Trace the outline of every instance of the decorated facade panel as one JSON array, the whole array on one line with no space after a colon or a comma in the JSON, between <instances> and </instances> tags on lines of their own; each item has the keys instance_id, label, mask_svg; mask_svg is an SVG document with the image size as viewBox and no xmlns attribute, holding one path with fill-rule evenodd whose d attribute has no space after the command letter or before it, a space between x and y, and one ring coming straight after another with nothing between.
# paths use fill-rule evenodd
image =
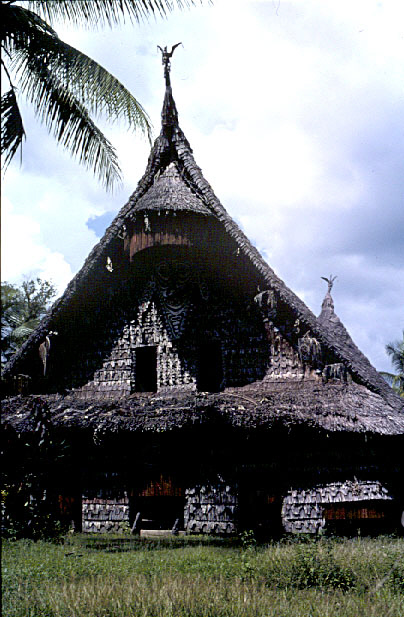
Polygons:
<instances>
[{"instance_id":1,"label":"decorated facade panel","mask_svg":"<svg viewBox=\"0 0 404 617\"><path fill-rule=\"evenodd\" d=\"M133 304L126 307L125 313L105 324L104 335L97 349L93 349L78 367L99 363L91 378L79 391L84 398L96 397L113 398L137 392L165 392L178 389L206 391L218 391L224 388L248 384L263 379L267 371L269 348L261 317L247 297L235 297L187 263L167 261L156 265L152 276L133 296Z\"/></svg>"},{"instance_id":2,"label":"decorated facade panel","mask_svg":"<svg viewBox=\"0 0 404 617\"><path fill-rule=\"evenodd\" d=\"M371 521L382 519L391 520L390 505L392 498L387 489L378 482L353 480L355 481L336 482L306 490L290 490L283 501L282 510L282 521L285 531L292 533L317 533L326 528L330 529L333 523L349 523L370 528Z\"/></svg>"}]
</instances>

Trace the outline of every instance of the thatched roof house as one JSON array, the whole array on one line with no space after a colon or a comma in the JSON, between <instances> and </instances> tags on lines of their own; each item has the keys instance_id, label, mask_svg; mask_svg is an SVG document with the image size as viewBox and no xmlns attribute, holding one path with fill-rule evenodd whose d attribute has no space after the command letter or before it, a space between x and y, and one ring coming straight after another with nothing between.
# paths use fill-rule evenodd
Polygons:
<instances>
[{"instance_id":1,"label":"thatched roof house","mask_svg":"<svg viewBox=\"0 0 404 617\"><path fill-rule=\"evenodd\" d=\"M32 431L32 409L39 403L44 406L55 429L84 445L75 464L83 479L71 490L82 503L84 528L91 530L114 528L120 519L133 521L135 512L151 512L153 520L168 523L175 514L189 531L232 532L243 525L275 528L277 518L287 530L314 530L325 525L325 519L339 518L328 505L345 503L341 519L387 520L387 503L396 515L402 506L400 446L404 436L404 405L357 347L335 313L330 285L317 318L272 270L223 207L194 160L192 150L179 125L167 67L161 131L151 151L146 171L134 192L63 294L4 370L4 377L10 388L28 388L31 393L10 397L4 403L5 421L19 433ZM128 478L127 468L135 465L137 473ZM114 476L114 489L105 479Z\"/></svg>"}]
</instances>

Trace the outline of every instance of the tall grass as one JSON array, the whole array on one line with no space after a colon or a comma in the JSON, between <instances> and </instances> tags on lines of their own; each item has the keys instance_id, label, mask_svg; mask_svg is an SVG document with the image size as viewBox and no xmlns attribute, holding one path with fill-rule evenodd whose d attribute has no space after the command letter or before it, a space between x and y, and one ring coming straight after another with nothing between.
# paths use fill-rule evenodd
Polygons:
<instances>
[{"instance_id":1,"label":"tall grass","mask_svg":"<svg viewBox=\"0 0 404 617\"><path fill-rule=\"evenodd\" d=\"M78 536L66 539L65 545L25 541L5 542L3 546L3 615L7 617L157 617L161 616L190 617L265 617L398 617L404 615L404 540L389 538L350 540L326 540L303 542L280 542L264 546L244 545L204 538L177 538L148 541L131 538Z\"/></svg>"}]
</instances>

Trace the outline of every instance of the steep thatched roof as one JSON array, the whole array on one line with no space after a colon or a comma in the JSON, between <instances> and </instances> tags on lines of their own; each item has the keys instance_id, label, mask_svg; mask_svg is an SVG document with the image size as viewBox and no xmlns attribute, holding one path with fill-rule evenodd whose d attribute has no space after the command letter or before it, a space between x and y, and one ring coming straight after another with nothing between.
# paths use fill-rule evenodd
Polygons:
<instances>
[{"instance_id":1,"label":"steep thatched roof","mask_svg":"<svg viewBox=\"0 0 404 617\"><path fill-rule=\"evenodd\" d=\"M155 211L160 212L171 211L175 212L184 211L207 215L212 215L213 213L199 196L194 193L180 174L177 164L173 161L162 171L161 175L156 175L153 183L145 194L139 199L136 202L131 210L132 215L142 211Z\"/></svg>"},{"instance_id":2,"label":"steep thatched roof","mask_svg":"<svg viewBox=\"0 0 404 617\"><path fill-rule=\"evenodd\" d=\"M308 329L324 347L330 351L337 362L343 363L356 381L382 397L387 406L385 413L389 413L389 408L403 412L403 404L396 395L352 341L349 335L333 311L324 310L318 319L272 270L224 208L203 176L193 157L192 150L178 123L178 116L170 85L167 84L162 113L162 129L152 148L145 173L133 194L106 231L100 242L94 247L82 268L69 284L64 294L52 307L39 326L5 368L4 376L9 377L20 372L19 367L25 358L44 338L47 333L54 328L54 323L68 319L70 306L75 298L85 297L89 283L95 272L120 242L127 224L138 212L162 210L182 210L213 217L221 224L224 231L233 240L239 251L252 266L260 279L263 289L271 289L280 301L286 304L293 315L299 320L302 327ZM371 399L369 392L367 401ZM375 411L378 406L375 402Z\"/></svg>"}]
</instances>

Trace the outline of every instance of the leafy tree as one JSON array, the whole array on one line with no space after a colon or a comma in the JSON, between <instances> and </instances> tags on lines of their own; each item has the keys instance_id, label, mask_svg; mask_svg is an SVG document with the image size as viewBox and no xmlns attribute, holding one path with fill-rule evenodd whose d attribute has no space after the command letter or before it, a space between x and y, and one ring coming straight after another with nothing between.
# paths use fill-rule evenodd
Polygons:
<instances>
[{"instance_id":1,"label":"leafy tree","mask_svg":"<svg viewBox=\"0 0 404 617\"><path fill-rule=\"evenodd\" d=\"M386 352L391 359L391 361L396 373L381 372L382 375L386 380L399 395L404 398L404 329L403 331L403 336L401 341L399 340L390 343L386 345Z\"/></svg>"},{"instance_id":2,"label":"leafy tree","mask_svg":"<svg viewBox=\"0 0 404 617\"><path fill-rule=\"evenodd\" d=\"M56 290L52 283L37 278L36 280L30 280L24 281L20 287L6 282L1 284L1 302L2 306L1 323L1 358L2 364L7 361L17 350L29 336L38 325L40 320L45 314L50 303L56 294Z\"/></svg>"},{"instance_id":3,"label":"leafy tree","mask_svg":"<svg viewBox=\"0 0 404 617\"><path fill-rule=\"evenodd\" d=\"M121 177L115 149L90 117L103 113L110 120L124 119L130 128L139 129L150 137L151 127L148 116L138 101L117 79L95 61L61 40L53 28L54 22L59 21L95 28L106 25L110 27L124 21L126 16L132 22L138 22L150 16L165 16L176 4L179 8L193 4L192 0L29 0L22 2L15 0L0 0L2 65L11 87L1 98L2 125L1 129L2 147L6 167L16 153L26 134L18 103L20 93L32 104L39 119L62 145L86 167L91 168L107 189L111 187Z\"/></svg>"},{"instance_id":4,"label":"leafy tree","mask_svg":"<svg viewBox=\"0 0 404 617\"><path fill-rule=\"evenodd\" d=\"M58 504L58 479L71 458L68 445L57 436L52 424L47 402L38 397L30 397L26 402L26 409L32 429L29 435L18 432L8 424L5 425L2 443L2 485L1 496L2 518L2 534L13 537L24 537L49 539L57 537L66 530L65 526L69 521L64 520Z\"/></svg>"}]
</instances>

